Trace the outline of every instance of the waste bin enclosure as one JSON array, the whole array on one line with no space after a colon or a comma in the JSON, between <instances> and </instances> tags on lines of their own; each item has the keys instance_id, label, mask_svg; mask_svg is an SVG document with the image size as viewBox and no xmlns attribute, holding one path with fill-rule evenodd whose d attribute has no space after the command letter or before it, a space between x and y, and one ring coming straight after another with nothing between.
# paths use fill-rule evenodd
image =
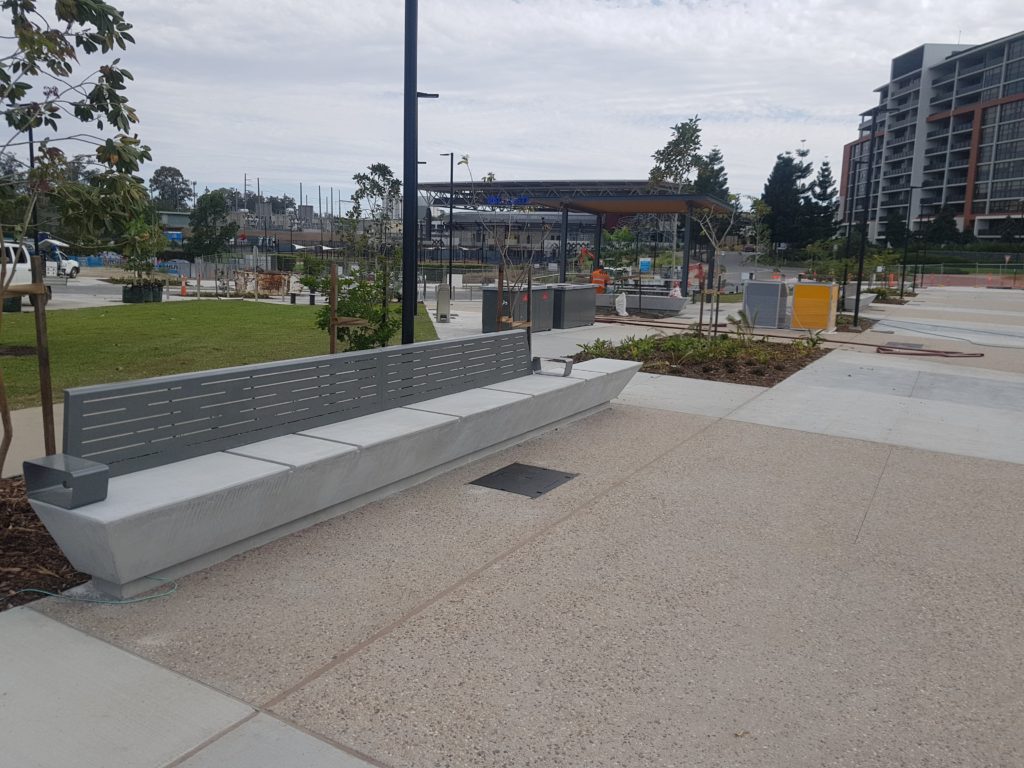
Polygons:
<instances>
[{"instance_id":1,"label":"waste bin enclosure","mask_svg":"<svg viewBox=\"0 0 1024 768\"><path fill-rule=\"evenodd\" d=\"M835 331L836 319L839 291L837 284L799 283L794 286L791 329L808 330Z\"/></svg>"},{"instance_id":2,"label":"waste bin enclosure","mask_svg":"<svg viewBox=\"0 0 1024 768\"><path fill-rule=\"evenodd\" d=\"M781 328L786 327L788 299L788 287L781 281L747 281L743 287L743 310L750 324L756 327Z\"/></svg>"},{"instance_id":3,"label":"waste bin enclosure","mask_svg":"<svg viewBox=\"0 0 1024 768\"><path fill-rule=\"evenodd\" d=\"M553 326L554 293L550 286L534 287L532 291L532 312L528 312L527 292L525 288L503 290L503 300L511 304L511 316L515 322L526 322L529 316L531 324L531 331L535 332L551 330ZM498 290L496 286L485 286L482 291L483 295L482 308L482 332L487 333L508 329L498 327ZM510 312L507 306L502 313L504 317Z\"/></svg>"},{"instance_id":4,"label":"waste bin enclosure","mask_svg":"<svg viewBox=\"0 0 1024 768\"><path fill-rule=\"evenodd\" d=\"M554 296L554 313L553 324L555 328L564 329L593 325L595 321L596 301L596 284L569 284L553 284Z\"/></svg>"}]
</instances>

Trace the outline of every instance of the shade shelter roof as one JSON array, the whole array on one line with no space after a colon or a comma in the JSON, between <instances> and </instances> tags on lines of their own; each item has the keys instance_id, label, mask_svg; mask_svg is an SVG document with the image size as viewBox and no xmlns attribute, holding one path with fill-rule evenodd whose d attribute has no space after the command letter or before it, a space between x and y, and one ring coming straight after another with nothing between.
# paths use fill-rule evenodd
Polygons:
<instances>
[{"instance_id":1,"label":"shade shelter roof","mask_svg":"<svg viewBox=\"0 0 1024 768\"><path fill-rule=\"evenodd\" d=\"M535 207L598 214L632 215L637 214L684 214L699 210L709 210L725 213L732 209L728 203L709 195L677 192L668 183L653 183L647 180L581 180L557 181L519 181L454 183L454 191L450 182L421 183L418 188L430 196L433 204L447 206L452 190L452 204L462 207Z\"/></svg>"}]
</instances>

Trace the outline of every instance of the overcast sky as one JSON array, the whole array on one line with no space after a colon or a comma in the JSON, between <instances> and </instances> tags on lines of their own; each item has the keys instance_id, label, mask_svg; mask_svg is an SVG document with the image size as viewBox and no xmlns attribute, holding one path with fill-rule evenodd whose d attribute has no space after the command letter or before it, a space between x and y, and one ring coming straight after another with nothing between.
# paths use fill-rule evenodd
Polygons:
<instances>
[{"instance_id":1,"label":"overcast sky","mask_svg":"<svg viewBox=\"0 0 1024 768\"><path fill-rule=\"evenodd\" d=\"M447 150L469 155L475 177L491 171L500 179L645 178L654 152L669 139L670 126L695 114L701 115L705 148L721 147L733 192L759 195L777 154L805 142L815 162L828 157L839 172L842 145L856 136L857 115L873 103L873 89L887 80L890 59L922 43L979 43L1024 29L1024 3L1017 0L593 0L419 0L419 90L439 92L441 99L420 102L420 181L448 180ZM353 174L378 161L402 173L404 0L114 0L134 26L137 44L123 58L137 80L128 94L141 116L140 135L153 149L154 162L143 171L147 179L158 165L173 165L202 187L242 186L243 174L260 178L263 193L298 195L299 181L315 205L317 184L347 198Z\"/></svg>"}]
</instances>

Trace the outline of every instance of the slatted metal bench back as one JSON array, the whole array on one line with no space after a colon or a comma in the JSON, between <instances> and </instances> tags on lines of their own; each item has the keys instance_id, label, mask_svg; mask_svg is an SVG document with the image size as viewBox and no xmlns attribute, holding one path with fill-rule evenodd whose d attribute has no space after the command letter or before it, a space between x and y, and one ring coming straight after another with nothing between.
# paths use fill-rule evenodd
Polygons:
<instances>
[{"instance_id":1,"label":"slatted metal bench back","mask_svg":"<svg viewBox=\"0 0 1024 768\"><path fill-rule=\"evenodd\" d=\"M107 464L114 476L240 446L531 374L529 343L524 331L509 331L459 339L221 369L114 384L69 389L65 391L64 453Z\"/></svg>"}]
</instances>

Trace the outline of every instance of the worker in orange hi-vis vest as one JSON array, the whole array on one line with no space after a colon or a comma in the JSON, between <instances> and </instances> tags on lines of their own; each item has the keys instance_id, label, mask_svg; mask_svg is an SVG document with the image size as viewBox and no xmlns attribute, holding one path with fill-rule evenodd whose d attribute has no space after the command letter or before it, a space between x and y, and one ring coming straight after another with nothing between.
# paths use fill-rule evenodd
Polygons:
<instances>
[{"instance_id":1,"label":"worker in orange hi-vis vest","mask_svg":"<svg viewBox=\"0 0 1024 768\"><path fill-rule=\"evenodd\" d=\"M611 278L600 263L597 263L591 274L591 282L597 286L596 293L600 294L604 294L611 282Z\"/></svg>"}]
</instances>

